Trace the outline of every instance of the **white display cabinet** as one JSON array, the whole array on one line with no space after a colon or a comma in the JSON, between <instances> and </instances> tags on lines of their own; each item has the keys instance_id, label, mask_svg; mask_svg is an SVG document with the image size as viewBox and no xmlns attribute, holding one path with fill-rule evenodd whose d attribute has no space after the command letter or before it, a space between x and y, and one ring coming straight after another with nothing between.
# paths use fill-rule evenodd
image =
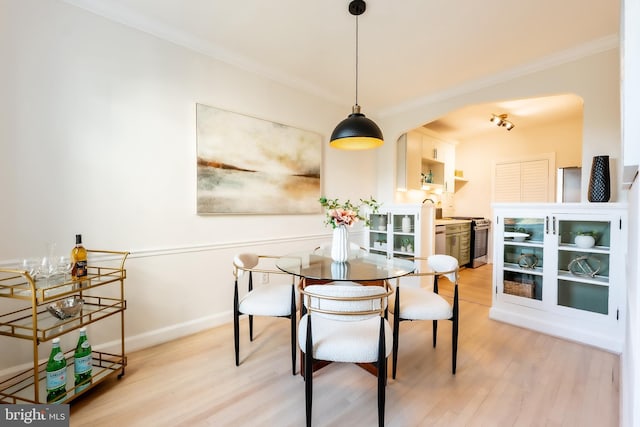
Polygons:
<instances>
[{"instance_id":1,"label":"white display cabinet","mask_svg":"<svg viewBox=\"0 0 640 427\"><path fill-rule=\"evenodd\" d=\"M626 208L620 204L494 204L494 293L490 317L550 334L600 347L615 352L621 352L624 336L626 227Z\"/></svg>"},{"instance_id":2,"label":"white display cabinet","mask_svg":"<svg viewBox=\"0 0 640 427\"><path fill-rule=\"evenodd\" d=\"M368 250L373 253L383 254L390 258L402 258L427 257L435 252L435 210L433 204L405 204L384 206L377 213L370 215L370 227L366 231L365 243Z\"/></svg>"}]
</instances>

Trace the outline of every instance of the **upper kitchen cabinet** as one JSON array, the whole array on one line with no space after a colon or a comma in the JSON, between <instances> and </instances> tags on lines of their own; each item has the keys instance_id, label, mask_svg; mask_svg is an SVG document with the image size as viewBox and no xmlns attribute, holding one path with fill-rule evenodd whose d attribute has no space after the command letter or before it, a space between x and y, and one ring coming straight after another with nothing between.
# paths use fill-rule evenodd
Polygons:
<instances>
[{"instance_id":1,"label":"upper kitchen cabinet","mask_svg":"<svg viewBox=\"0 0 640 427\"><path fill-rule=\"evenodd\" d=\"M397 157L398 161L397 170L398 174L397 179L398 189L435 191L454 192L455 146L439 138L426 130L418 129L404 134L399 138L397 148Z\"/></svg>"},{"instance_id":2,"label":"upper kitchen cabinet","mask_svg":"<svg viewBox=\"0 0 640 427\"><path fill-rule=\"evenodd\" d=\"M397 143L397 188L405 190L416 189L420 189L422 182L421 176L422 166L422 140L421 135L414 132L410 132L400 136Z\"/></svg>"}]
</instances>

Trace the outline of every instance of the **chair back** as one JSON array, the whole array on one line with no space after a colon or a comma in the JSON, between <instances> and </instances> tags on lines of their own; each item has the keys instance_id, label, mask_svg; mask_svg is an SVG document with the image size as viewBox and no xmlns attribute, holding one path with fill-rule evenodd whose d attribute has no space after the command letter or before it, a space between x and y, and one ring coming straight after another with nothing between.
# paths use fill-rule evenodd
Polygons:
<instances>
[{"instance_id":1,"label":"chair back","mask_svg":"<svg viewBox=\"0 0 640 427\"><path fill-rule=\"evenodd\" d=\"M295 283L295 276L291 275L280 270L275 267L275 262L281 257L272 255L260 255L252 253L240 253L235 255L233 261L233 273L236 280L238 280L242 276L244 272L249 272L251 280L251 273L263 273L271 275L277 275L278 277L289 276L292 278L291 284Z\"/></svg>"},{"instance_id":2,"label":"chair back","mask_svg":"<svg viewBox=\"0 0 640 427\"><path fill-rule=\"evenodd\" d=\"M435 254L428 257L427 262L429 267L435 272L446 277L453 283L457 285L459 267L458 260L454 257L448 255L440 254Z\"/></svg>"},{"instance_id":3,"label":"chair back","mask_svg":"<svg viewBox=\"0 0 640 427\"><path fill-rule=\"evenodd\" d=\"M240 253L235 256L233 260L233 271L236 278L240 277L244 271L249 271L257 266L259 262L259 255L251 253Z\"/></svg>"},{"instance_id":4,"label":"chair back","mask_svg":"<svg viewBox=\"0 0 640 427\"><path fill-rule=\"evenodd\" d=\"M309 312L327 318L344 321L359 321L378 316L383 316L387 305L387 298L393 292L382 286L368 286L336 284L327 284L323 285L310 285L299 289L304 296L304 305Z\"/></svg>"}]
</instances>

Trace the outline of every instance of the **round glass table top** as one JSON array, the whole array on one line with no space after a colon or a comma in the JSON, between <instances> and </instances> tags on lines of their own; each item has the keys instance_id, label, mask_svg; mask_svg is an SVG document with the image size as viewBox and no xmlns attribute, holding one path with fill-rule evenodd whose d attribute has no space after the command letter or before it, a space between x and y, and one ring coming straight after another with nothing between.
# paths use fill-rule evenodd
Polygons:
<instances>
[{"instance_id":1,"label":"round glass table top","mask_svg":"<svg viewBox=\"0 0 640 427\"><path fill-rule=\"evenodd\" d=\"M368 253L363 253L349 259L345 262L334 262L330 257L311 252L302 252L286 255L278 259L276 266L281 270L287 273L309 279L340 281L355 281L359 282L391 279L409 274L415 270L415 265L413 261L395 258L389 259L383 255Z\"/></svg>"}]
</instances>

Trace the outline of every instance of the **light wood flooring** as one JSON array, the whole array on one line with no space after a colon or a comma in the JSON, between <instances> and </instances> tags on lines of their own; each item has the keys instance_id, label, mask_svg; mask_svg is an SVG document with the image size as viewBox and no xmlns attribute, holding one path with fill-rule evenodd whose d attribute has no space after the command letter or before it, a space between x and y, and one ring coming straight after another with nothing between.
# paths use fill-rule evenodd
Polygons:
<instances>
[{"instance_id":1,"label":"light wood flooring","mask_svg":"<svg viewBox=\"0 0 640 427\"><path fill-rule=\"evenodd\" d=\"M457 375L451 375L451 323L440 322L437 349L431 348L431 322L402 322L401 329L397 380L387 380L386 426L617 426L619 406L619 356L610 353L487 319L491 297L491 267L485 267L463 270L460 280L461 316ZM290 366L288 321L284 319L259 318L256 322L256 339L249 343L247 321L242 321L241 366L234 366L232 324L223 326L130 354L126 375L120 380L113 379L99 386L71 405L71 426L303 426L305 421L304 383L300 375L292 376ZM355 365L334 364L317 371L314 377L313 426L371 426L377 424L376 378ZM447 294L444 285L440 293Z\"/></svg>"}]
</instances>

